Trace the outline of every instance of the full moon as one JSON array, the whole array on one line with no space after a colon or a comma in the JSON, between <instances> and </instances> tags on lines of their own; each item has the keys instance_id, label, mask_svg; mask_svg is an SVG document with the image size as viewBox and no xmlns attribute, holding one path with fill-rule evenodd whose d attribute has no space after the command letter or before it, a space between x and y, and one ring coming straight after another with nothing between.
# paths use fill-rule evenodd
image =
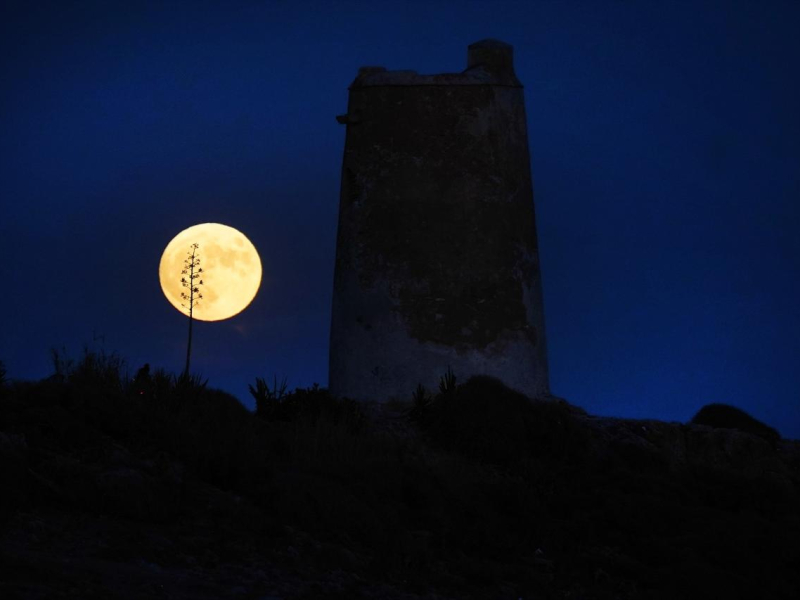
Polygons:
<instances>
[{"instance_id":1,"label":"full moon","mask_svg":"<svg viewBox=\"0 0 800 600\"><path fill-rule=\"evenodd\" d=\"M170 241L162 255L159 267L159 275L161 287L168 301L182 313L188 315L188 301L181 299L181 293L189 291L181 285L182 272L194 244L198 244L196 255L203 270L199 277L204 282L199 287L202 297L193 308L193 318L205 321L217 321L229 318L243 311L253 300L260 286L262 275L262 265L256 249L246 236L232 227L215 223L203 223L184 229Z\"/></svg>"}]
</instances>

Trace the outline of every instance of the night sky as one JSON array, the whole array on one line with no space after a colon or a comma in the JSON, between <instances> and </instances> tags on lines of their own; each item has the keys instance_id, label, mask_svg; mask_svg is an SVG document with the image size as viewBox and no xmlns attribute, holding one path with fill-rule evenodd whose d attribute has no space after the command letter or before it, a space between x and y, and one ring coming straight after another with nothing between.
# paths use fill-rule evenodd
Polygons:
<instances>
[{"instance_id":1,"label":"night sky","mask_svg":"<svg viewBox=\"0 0 800 600\"><path fill-rule=\"evenodd\" d=\"M192 367L251 407L247 386L257 377L286 376L290 387L326 384L329 328L340 175L345 129L334 117L346 112L347 88L362 65L427 72L459 72L466 67L467 44L489 37L514 45L516 73L525 86L552 391L595 414L685 421L709 401L736 404L789 437L800 438L800 26L800 4L793 2L328 2L55 2L4 2L0 14L0 315L0 357L12 379L37 379L52 373L48 349L64 347L77 358L85 345L126 357L132 374L144 362L179 373L185 357L187 320L162 297L157 270L162 250L176 233L198 222L219 222L242 230L258 248L266 274L261 290L249 309L229 321L195 324Z\"/></svg>"}]
</instances>

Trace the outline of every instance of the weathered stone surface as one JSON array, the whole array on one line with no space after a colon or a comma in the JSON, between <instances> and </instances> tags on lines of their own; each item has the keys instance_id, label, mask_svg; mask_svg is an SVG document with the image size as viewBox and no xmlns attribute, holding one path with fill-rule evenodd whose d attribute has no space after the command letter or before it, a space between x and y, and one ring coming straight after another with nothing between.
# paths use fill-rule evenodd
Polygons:
<instances>
[{"instance_id":1,"label":"weathered stone surface","mask_svg":"<svg viewBox=\"0 0 800 600\"><path fill-rule=\"evenodd\" d=\"M391 72L376 66L362 69L350 88L348 113L337 119L348 126L343 166L332 317L329 388L336 395L374 401L408 397L419 382L433 389L449 365L462 382L473 375L488 374L533 398L549 394L540 277L523 90L514 74L511 46L489 40L469 46L469 68L461 74L420 75L412 71Z\"/></svg>"}]
</instances>

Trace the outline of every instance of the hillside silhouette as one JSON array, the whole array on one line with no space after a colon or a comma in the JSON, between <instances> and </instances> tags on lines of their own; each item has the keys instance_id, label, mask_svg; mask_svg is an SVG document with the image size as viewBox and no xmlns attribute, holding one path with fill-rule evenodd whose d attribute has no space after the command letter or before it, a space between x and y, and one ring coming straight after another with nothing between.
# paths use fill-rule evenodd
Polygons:
<instances>
[{"instance_id":1,"label":"hillside silhouette","mask_svg":"<svg viewBox=\"0 0 800 600\"><path fill-rule=\"evenodd\" d=\"M260 408L255 415L233 397L194 377L176 377L146 368L130 381L120 357L88 352L74 364L56 355L56 374L40 382L0 382L0 598L45 598L472 599L549 599L796 598L800 589L800 443L726 427L592 416L562 400L532 401L488 376L462 382L444 375L440 391L409 390L408 402L362 404L335 398L319 386L287 392L262 380L251 388Z\"/></svg>"}]
</instances>

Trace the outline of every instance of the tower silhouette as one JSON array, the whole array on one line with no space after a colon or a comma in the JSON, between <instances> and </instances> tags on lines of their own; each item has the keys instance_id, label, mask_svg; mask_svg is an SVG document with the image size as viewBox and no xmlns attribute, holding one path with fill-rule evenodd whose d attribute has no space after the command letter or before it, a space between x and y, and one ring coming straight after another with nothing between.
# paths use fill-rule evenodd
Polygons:
<instances>
[{"instance_id":1,"label":"tower silhouette","mask_svg":"<svg viewBox=\"0 0 800 600\"><path fill-rule=\"evenodd\" d=\"M421 75L413 71L389 71L381 67L362 67L349 89L348 113L336 119L347 127L342 173L332 311L329 384L332 394L360 400L384 401L394 397L408 399L419 382L433 390L449 366L462 382L476 374L491 375L532 398L549 395L543 307L523 91L513 69L513 47L502 42L486 39L469 46L467 69L460 73Z\"/></svg>"}]
</instances>

